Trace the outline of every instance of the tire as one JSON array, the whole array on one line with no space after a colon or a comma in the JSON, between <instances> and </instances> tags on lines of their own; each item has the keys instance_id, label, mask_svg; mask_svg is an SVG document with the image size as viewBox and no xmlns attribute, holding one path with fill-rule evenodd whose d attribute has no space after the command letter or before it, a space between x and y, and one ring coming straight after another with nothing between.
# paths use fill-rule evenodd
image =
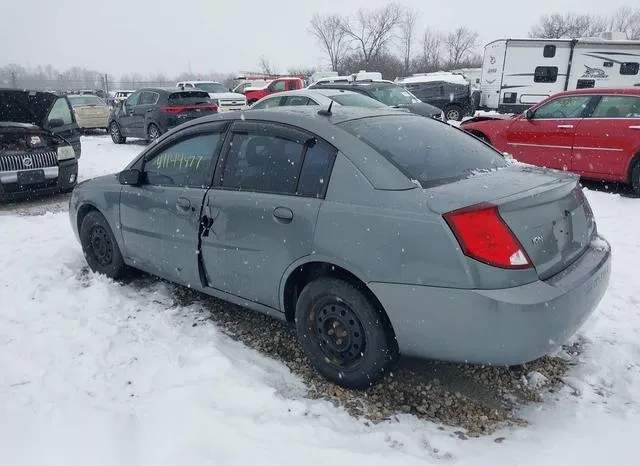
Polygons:
<instances>
[{"instance_id":1,"label":"tire","mask_svg":"<svg viewBox=\"0 0 640 466\"><path fill-rule=\"evenodd\" d=\"M109 131L112 139L115 144L122 144L126 142L126 137L122 136L119 126L115 121L114 121L110 123L109 127Z\"/></svg>"},{"instance_id":2,"label":"tire","mask_svg":"<svg viewBox=\"0 0 640 466\"><path fill-rule=\"evenodd\" d=\"M150 123L147 129L147 138L149 142L153 142L154 141L160 137L161 133L158 127L154 123Z\"/></svg>"},{"instance_id":3,"label":"tire","mask_svg":"<svg viewBox=\"0 0 640 466\"><path fill-rule=\"evenodd\" d=\"M634 163L633 167L631 171L631 185L635 194L640 196L640 157Z\"/></svg>"},{"instance_id":4,"label":"tire","mask_svg":"<svg viewBox=\"0 0 640 466\"><path fill-rule=\"evenodd\" d=\"M96 211L91 211L84 218L81 225L79 234L83 252L89 266L94 272L105 275L110 278L115 279L121 278L124 274L126 270L126 266L114 236L106 220L102 214Z\"/></svg>"},{"instance_id":5,"label":"tire","mask_svg":"<svg viewBox=\"0 0 640 466\"><path fill-rule=\"evenodd\" d=\"M453 120L457 121L461 121L463 117L463 112L462 108L458 105L449 105L444 108L445 117L447 121Z\"/></svg>"},{"instance_id":6,"label":"tire","mask_svg":"<svg viewBox=\"0 0 640 466\"><path fill-rule=\"evenodd\" d=\"M295 320L298 338L304 352L316 370L329 380L345 388L363 389L371 387L388 373L396 363L398 358L398 348L392 331L384 318L382 313L362 292L346 281L329 277L321 277L306 285L297 300Z\"/></svg>"}]
</instances>

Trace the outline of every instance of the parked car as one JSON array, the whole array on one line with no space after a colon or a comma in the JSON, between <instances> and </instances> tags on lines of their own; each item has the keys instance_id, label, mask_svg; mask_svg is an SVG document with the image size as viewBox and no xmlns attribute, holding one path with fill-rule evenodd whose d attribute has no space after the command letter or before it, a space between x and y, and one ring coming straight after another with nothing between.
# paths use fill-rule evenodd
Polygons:
<instances>
[{"instance_id":1,"label":"parked car","mask_svg":"<svg viewBox=\"0 0 640 466\"><path fill-rule=\"evenodd\" d=\"M247 100L247 104L251 105L266 96L272 94L289 90L295 90L304 88L304 83L302 79L295 77L283 77L275 79L265 86L259 87L248 87L244 89L244 95Z\"/></svg>"},{"instance_id":2,"label":"parked car","mask_svg":"<svg viewBox=\"0 0 640 466\"><path fill-rule=\"evenodd\" d=\"M133 160L122 172L79 183L70 200L69 218L91 270L118 279L130 266L225 300L295 323L302 349L319 372L344 387L366 388L390 372L399 354L473 363L512 365L531 361L561 346L593 312L605 292L610 278L610 247L598 234L591 210L575 175L510 163L491 147L443 122L396 110L334 107L330 113L311 105L220 114L195 120L169 132Z\"/></svg>"},{"instance_id":3,"label":"parked car","mask_svg":"<svg viewBox=\"0 0 640 466\"><path fill-rule=\"evenodd\" d=\"M282 107L313 105L322 105L327 107L332 103L338 106L352 106L370 108L384 108L388 106L376 100L361 94L347 90L319 89L303 89L299 90L282 92L266 96L251 106L252 110Z\"/></svg>"},{"instance_id":4,"label":"parked car","mask_svg":"<svg viewBox=\"0 0 640 466\"><path fill-rule=\"evenodd\" d=\"M520 115L484 116L471 119L461 123L461 128L488 142L501 151L510 153L515 159L530 164L574 172L587 179L627 183L640 195L640 87L619 89L582 89L556 93Z\"/></svg>"},{"instance_id":5,"label":"parked car","mask_svg":"<svg viewBox=\"0 0 640 466\"><path fill-rule=\"evenodd\" d=\"M475 110L470 85L461 75L444 75L441 80L433 76L419 77L421 76L410 77L397 83L408 90L419 99L423 102L433 105L441 109L444 113L447 120L461 121L465 115L472 115Z\"/></svg>"},{"instance_id":6,"label":"parked car","mask_svg":"<svg viewBox=\"0 0 640 466\"><path fill-rule=\"evenodd\" d=\"M102 129L107 130L110 111L110 108L104 100L96 96L90 95L69 95L68 98L72 106L78 126L81 130L94 129Z\"/></svg>"},{"instance_id":7,"label":"parked car","mask_svg":"<svg viewBox=\"0 0 640 466\"><path fill-rule=\"evenodd\" d=\"M218 112L218 108L211 100L207 92L199 90L181 90L174 88L146 88L135 91L125 101L118 103L111 113L109 119L109 130L114 143L119 144L126 142L126 137L140 138L149 141L153 141L172 128L190 120Z\"/></svg>"},{"instance_id":8,"label":"parked car","mask_svg":"<svg viewBox=\"0 0 640 466\"><path fill-rule=\"evenodd\" d=\"M227 111L242 110L247 109L247 100L243 94L229 91L225 86L218 82L214 81L185 81L177 83L177 87L187 90L194 89L202 90L208 92L209 96L218 107L219 112Z\"/></svg>"},{"instance_id":9,"label":"parked car","mask_svg":"<svg viewBox=\"0 0 640 466\"><path fill-rule=\"evenodd\" d=\"M77 181L78 165L77 159L81 153L80 133L67 97L51 92L9 89L0 89L0 168L0 201L34 197L40 195L69 191L74 187Z\"/></svg>"},{"instance_id":10,"label":"parked car","mask_svg":"<svg viewBox=\"0 0 640 466\"><path fill-rule=\"evenodd\" d=\"M308 89L338 89L349 90L360 93L379 101L388 106L399 108L405 108L413 113L432 118L445 119L445 116L442 110L432 105L422 102L410 92L402 87L390 81L379 81L365 80L353 81L349 83L333 82L321 80L309 86Z\"/></svg>"}]
</instances>

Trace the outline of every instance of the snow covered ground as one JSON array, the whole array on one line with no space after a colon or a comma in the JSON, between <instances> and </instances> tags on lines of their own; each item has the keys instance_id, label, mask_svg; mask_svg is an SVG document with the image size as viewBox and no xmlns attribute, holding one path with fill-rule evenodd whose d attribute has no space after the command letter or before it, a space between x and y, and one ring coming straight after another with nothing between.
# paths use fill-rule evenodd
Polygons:
<instances>
[{"instance_id":1,"label":"snow covered ground","mask_svg":"<svg viewBox=\"0 0 640 466\"><path fill-rule=\"evenodd\" d=\"M305 400L303 383L283 365L225 337L209 320L193 326L202 311L196 306L176 307L166 284L151 282L141 285L116 283L88 272L65 211L26 216L4 211L0 216L0 461L3 466L200 465L415 465L431 463L465 465L638 465L640 425L640 299L638 292L640 200L601 192L588 192L602 234L612 242L614 261L611 287L597 312L581 331L585 349L558 392L546 394L546 401L523 409L530 426L509 428L482 439L459 440L449 429L402 414L399 421L373 425L357 420L327 402ZM80 179L119 170L143 148L136 143L115 146L106 136L84 137Z\"/></svg>"}]
</instances>

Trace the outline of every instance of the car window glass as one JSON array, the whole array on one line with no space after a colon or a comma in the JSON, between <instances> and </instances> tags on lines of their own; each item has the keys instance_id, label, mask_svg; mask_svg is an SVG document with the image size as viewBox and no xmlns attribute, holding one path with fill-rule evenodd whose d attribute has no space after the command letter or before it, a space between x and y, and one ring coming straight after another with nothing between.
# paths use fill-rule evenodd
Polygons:
<instances>
[{"instance_id":1,"label":"car window glass","mask_svg":"<svg viewBox=\"0 0 640 466\"><path fill-rule=\"evenodd\" d=\"M146 183L151 185L191 187L209 187L212 175L213 167L218 158L214 156L221 137L220 133L192 136L182 140L161 151L145 162L144 171L146 175Z\"/></svg>"},{"instance_id":2,"label":"car window glass","mask_svg":"<svg viewBox=\"0 0 640 466\"><path fill-rule=\"evenodd\" d=\"M235 189L285 194L294 194L296 188L303 147L302 143L283 138L265 133L250 132L234 134L227 157L222 178L222 186Z\"/></svg>"},{"instance_id":3,"label":"car window glass","mask_svg":"<svg viewBox=\"0 0 640 466\"><path fill-rule=\"evenodd\" d=\"M140 97L140 93L135 93L133 94L132 94L127 98L125 102L127 107L133 107L137 105L138 105L139 97Z\"/></svg>"},{"instance_id":4,"label":"car window glass","mask_svg":"<svg viewBox=\"0 0 640 466\"><path fill-rule=\"evenodd\" d=\"M330 174L336 155L336 150L328 144L316 140L315 144L307 149L301 171L296 193L303 196L320 198L324 197Z\"/></svg>"},{"instance_id":5,"label":"car window glass","mask_svg":"<svg viewBox=\"0 0 640 466\"><path fill-rule=\"evenodd\" d=\"M255 109L264 109L276 107L280 104L281 97L274 97L272 98L268 98L256 103L252 108Z\"/></svg>"},{"instance_id":6,"label":"car window glass","mask_svg":"<svg viewBox=\"0 0 640 466\"><path fill-rule=\"evenodd\" d=\"M285 81L278 81L273 84L271 89L274 91L284 91L285 89Z\"/></svg>"},{"instance_id":7,"label":"car window glass","mask_svg":"<svg viewBox=\"0 0 640 466\"><path fill-rule=\"evenodd\" d=\"M73 122L73 117L71 111L67 102L66 98L58 98L55 102L51 109L47 119L49 123L50 122L55 119L59 119L63 121L65 125L72 124Z\"/></svg>"},{"instance_id":8,"label":"car window glass","mask_svg":"<svg viewBox=\"0 0 640 466\"><path fill-rule=\"evenodd\" d=\"M410 114L361 118L336 124L341 128L370 146L393 164L410 179L418 181L425 188L460 180L478 171L490 170L505 166L506 162L498 152L460 130L449 125L437 122L432 119Z\"/></svg>"},{"instance_id":9,"label":"car window glass","mask_svg":"<svg viewBox=\"0 0 640 466\"><path fill-rule=\"evenodd\" d=\"M154 105L157 99L157 94L153 92L151 92L145 91L140 94L138 105Z\"/></svg>"},{"instance_id":10,"label":"car window glass","mask_svg":"<svg viewBox=\"0 0 640 466\"><path fill-rule=\"evenodd\" d=\"M284 104L286 106L304 106L308 104L308 98L304 96L288 96L285 101Z\"/></svg>"},{"instance_id":11,"label":"car window glass","mask_svg":"<svg viewBox=\"0 0 640 466\"><path fill-rule=\"evenodd\" d=\"M592 96L567 96L555 99L543 105L536 110L534 114L534 119L546 119L569 118L580 118Z\"/></svg>"},{"instance_id":12,"label":"car window glass","mask_svg":"<svg viewBox=\"0 0 640 466\"><path fill-rule=\"evenodd\" d=\"M596 107L590 118L640 118L640 97L632 96L603 96Z\"/></svg>"}]
</instances>

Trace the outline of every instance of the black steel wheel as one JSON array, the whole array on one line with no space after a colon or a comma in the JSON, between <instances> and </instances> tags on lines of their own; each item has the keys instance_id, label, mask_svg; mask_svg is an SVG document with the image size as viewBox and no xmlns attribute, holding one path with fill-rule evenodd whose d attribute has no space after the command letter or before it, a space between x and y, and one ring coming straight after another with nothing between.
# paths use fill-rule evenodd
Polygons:
<instances>
[{"instance_id":1,"label":"black steel wheel","mask_svg":"<svg viewBox=\"0 0 640 466\"><path fill-rule=\"evenodd\" d=\"M90 268L94 271L115 279L122 277L126 270L126 266L114 236L106 220L102 214L95 210L90 212L83 218L80 229L80 239L84 255Z\"/></svg>"},{"instance_id":2,"label":"black steel wheel","mask_svg":"<svg viewBox=\"0 0 640 466\"><path fill-rule=\"evenodd\" d=\"M296 307L296 326L299 340L306 355L317 370L326 378L344 387L362 389L370 387L387 374L396 362L398 357L398 350L395 338L382 309L378 309L364 293L346 281L330 277L321 277L307 284L300 294Z\"/></svg>"}]
</instances>

